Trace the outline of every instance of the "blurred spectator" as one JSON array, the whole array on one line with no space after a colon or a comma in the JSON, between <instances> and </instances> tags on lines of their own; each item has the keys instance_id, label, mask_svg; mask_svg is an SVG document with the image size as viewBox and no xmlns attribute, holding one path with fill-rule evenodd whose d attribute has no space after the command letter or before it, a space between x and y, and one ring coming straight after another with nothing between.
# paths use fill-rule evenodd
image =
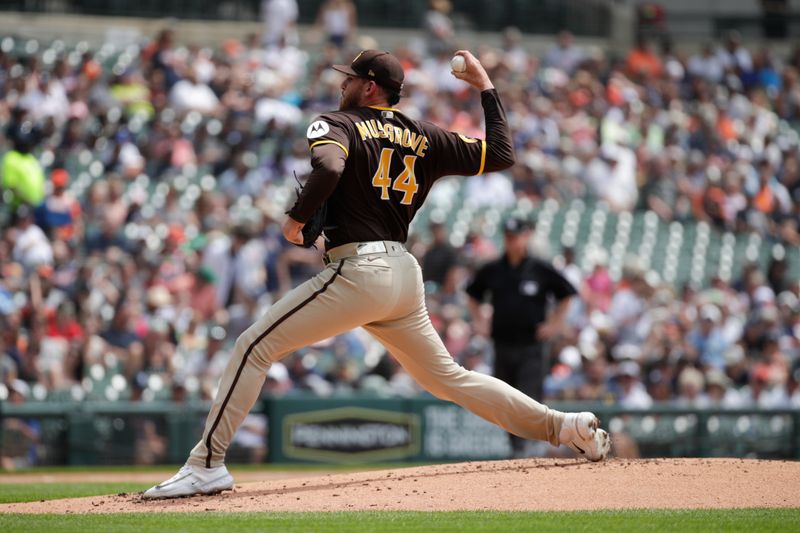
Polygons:
<instances>
[{"instance_id":1,"label":"blurred spectator","mask_svg":"<svg viewBox=\"0 0 800 533\"><path fill-rule=\"evenodd\" d=\"M16 211L16 223L15 228L16 232L12 254L12 258L30 271L41 265L51 265L53 261L53 248L47 237L40 227L34 224L34 217L32 209L26 205L22 205Z\"/></svg>"},{"instance_id":2,"label":"blurred spectator","mask_svg":"<svg viewBox=\"0 0 800 533\"><path fill-rule=\"evenodd\" d=\"M730 30L725 38L724 45L718 49L717 54L721 61L726 71L730 71L737 75L742 75L750 73L753 69L753 61L750 53L741 43L741 36L738 31Z\"/></svg>"},{"instance_id":3,"label":"blurred spectator","mask_svg":"<svg viewBox=\"0 0 800 533\"><path fill-rule=\"evenodd\" d=\"M629 74L633 77L649 78L651 77L656 78L661 76L663 69L663 65L660 58L653 52L651 43L645 38L640 36L637 39L634 49L629 52L626 59L626 68Z\"/></svg>"},{"instance_id":4,"label":"blurred spectator","mask_svg":"<svg viewBox=\"0 0 800 533\"><path fill-rule=\"evenodd\" d=\"M672 220L676 218L681 218L677 203L679 196L678 185L674 176L669 170L669 163L666 158L660 157L652 160L648 168L646 183L642 191L642 195L645 207L655 212L664 220Z\"/></svg>"},{"instance_id":5,"label":"blurred spectator","mask_svg":"<svg viewBox=\"0 0 800 533\"><path fill-rule=\"evenodd\" d=\"M703 372L693 367L685 367L678 377L678 396L675 401L675 405L684 408L702 409L708 406L708 398L704 395L705 383Z\"/></svg>"},{"instance_id":6,"label":"blurred spectator","mask_svg":"<svg viewBox=\"0 0 800 533\"><path fill-rule=\"evenodd\" d=\"M728 347L720 328L720 323L722 319L721 313L718 307L710 303L702 306L699 311L699 321L689 333L687 340L695 352L700 363L705 366L721 370L724 365L724 354Z\"/></svg>"},{"instance_id":7,"label":"blurred spectator","mask_svg":"<svg viewBox=\"0 0 800 533\"><path fill-rule=\"evenodd\" d=\"M352 39L355 34L357 23L357 14L355 4L350 0L326 0L319 8L315 25L316 29L324 33L328 42L341 49Z\"/></svg>"},{"instance_id":8,"label":"blurred spectator","mask_svg":"<svg viewBox=\"0 0 800 533\"><path fill-rule=\"evenodd\" d=\"M240 152L234 156L231 168L222 173L219 178L219 188L228 198L230 202L235 201L241 197L246 195L254 198L260 195L267 181L265 178L261 169L255 168L255 155L249 152Z\"/></svg>"},{"instance_id":9,"label":"blurred spectator","mask_svg":"<svg viewBox=\"0 0 800 533\"><path fill-rule=\"evenodd\" d=\"M267 373L265 385L265 391L268 396L279 397L283 396L290 392L292 388L292 383L288 371L283 363L277 362L272 364Z\"/></svg>"},{"instance_id":10,"label":"blurred spectator","mask_svg":"<svg viewBox=\"0 0 800 533\"><path fill-rule=\"evenodd\" d=\"M476 207L493 207L499 209L506 209L511 207L515 201L512 181L505 175L499 172L490 172L483 174L467 178L465 196L467 201Z\"/></svg>"},{"instance_id":11,"label":"blurred spectator","mask_svg":"<svg viewBox=\"0 0 800 533\"><path fill-rule=\"evenodd\" d=\"M714 53L713 43L707 43L702 46L701 51L690 56L688 61L687 68L689 74L697 78L702 78L711 83L719 83L722 79L724 74L725 68L724 64L720 57Z\"/></svg>"},{"instance_id":12,"label":"blurred spectator","mask_svg":"<svg viewBox=\"0 0 800 533\"><path fill-rule=\"evenodd\" d=\"M426 34L427 48L428 55L436 56L443 54L451 54L454 50L452 41L454 37L454 32L453 23L449 15L452 9L452 5L450 0L431 0L429 9L425 15L424 24Z\"/></svg>"},{"instance_id":13,"label":"blurred spectator","mask_svg":"<svg viewBox=\"0 0 800 533\"><path fill-rule=\"evenodd\" d=\"M118 102L123 105L123 109L127 115L132 116L138 114L148 119L152 117L154 113L154 109L151 100L150 90L146 84L144 79L138 71L130 69L118 77L112 84L110 88L110 95Z\"/></svg>"},{"instance_id":14,"label":"blurred spectator","mask_svg":"<svg viewBox=\"0 0 800 533\"><path fill-rule=\"evenodd\" d=\"M49 232L55 237L65 241L81 236L82 230L80 223L81 208L80 203L71 191L67 190L69 183L69 175L65 169L54 169L51 174L52 193L45 198L44 202L36 208L36 222L40 227Z\"/></svg>"},{"instance_id":15,"label":"blurred spectator","mask_svg":"<svg viewBox=\"0 0 800 533\"><path fill-rule=\"evenodd\" d=\"M556 260L556 266L558 266L567 280L577 289L581 287L583 282L583 274L580 268L576 263L575 250L571 247L565 247L562 252L561 259L560 261Z\"/></svg>"},{"instance_id":16,"label":"blurred spectator","mask_svg":"<svg viewBox=\"0 0 800 533\"><path fill-rule=\"evenodd\" d=\"M169 101L174 108L179 112L193 111L198 111L205 114L212 114L218 109L219 101L217 96L208 85L198 79L198 77L193 67L188 67L183 74L183 78L175 83L172 87L169 93Z\"/></svg>"},{"instance_id":17,"label":"blurred spectator","mask_svg":"<svg viewBox=\"0 0 800 533\"><path fill-rule=\"evenodd\" d=\"M13 111L11 124L6 128L6 135L11 141L12 149L5 153L2 164L2 189L10 195L4 199L12 208L24 204L34 207L38 206L44 198L45 192L45 179L43 170L38 160L32 151L40 141L40 131L32 121L27 118L25 110L18 108Z\"/></svg>"},{"instance_id":18,"label":"blurred spectator","mask_svg":"<svg viewBox=\"0 0 800 533\"><path fill-rule=\"evenodd\" d=\"M622 146L614 144L605 144L594 159L587 166L584 177L588 186L596 196L605 200L616 210L630 210L635 206L638 196L636 177L636 159L632 151ZM613 118L609 120L617 120Z\"/></svg>"},{"instance_id":19,"label":"blurred spectator","mask_svg":"<svg viewBox=\"0 0 800 533\"><path fill-rule=\"evenodd\" d=\"M584 284L584 297L589 311L600 311L604 313L609 310L614 292L614 283L607 268L607 258L606 253L602 250L596 250L590 260L593 265L590 274L585 277Z\"/></svg>"},{"instance_id":20,"label":"blurred spectator","mask_svg":"<svg viewBox=\"0 0 800 533\"><path fill-rule=\"evenodd\" d=\"M84 333L82 328L76 319L74 305L69 301L64 301L58 307L57 311L48 318L48 322L46 335L49 337L62 338L70 342L83 340Z\"/></svg>"},{"instance_id":21,"label":"blurred spectator","mask_svg":"<svg viewBox=\"0 0 800 533\"><path fill-rule=\"evenodd\" d=\"M557 35L557 43L547 50L544 57L543 64L544 66L558 69L569 75L573 74L584 59L584 53L582 49L574 44L574 37L569 31L563 30Z\"/></svg>"},{"instance_id":22,"label":"blurred spectator","mask_svg":"<svg viewBox=\"0 0 800 533\"><path fill-rule=\"evenodd\" d=\"M215 274L210 268L203 266L199 270L195 275L192 289L191 304L191 308L196 311L200 318L207 321L213 317L219 307L218 302L217 288L215 286L217 279Z\"/></svg>"},{"instance_id":23,"label":"blurred spectator","mask_svg":"<svg viewBox=\"0 0 800 533\"><path fill-rule=\"evenodd\" d=\"M605 357L593 353L592 357L583 359L583 382L577 385L575 399L589 401L607 401L614 397L610 386L610 370Z\"/></svg>"},{"instance_id":24,"label":"blurred spectator","mask_svg":"<svg viewBox=\"0 0 800 533\"><path fill-rule=\"evenodd\" d=\"M521 31L515 27L510 27L503 30L502 58L501 61L510 71L523 75L529 69L531 62L531 58L523 44L523 36Z\"/></svg>"},{"instance_id":25,"label":"blurred spectator","mask_svg":"<svg viewBox=\"0 0 800 533\"><path fill-rule=\"evenodd\" d=\"M178 81L179 77L176 68L179 62L179 56L176 52L175 47L175 38L174 31L170 28L166 28L161 30L155 39L142 49L142 59L146 67L150 67L159 73L156 79L164 83L163 89L168 90ZM95 64L93 70L101 68Z\"/></svg>"},{"instance_id":26,"label":"blurred spectator","mask_svg":"<svg viewBox=\"0 0 800 533\"><path fill-rule=\"evenodd\" d=\"M623 276L612 297L608 312L616 334L616 339L619 344L637 346L643 341L638 325L648 307L649 299L652 294L652 287L646 277L646 273L639 259L631 257L627 261L623 271Z\"/></svg>"},{"instance_id":27,"label":"blurred spectator","mask_svg":"<svg viewBox=\"0 0 800 533\"><path fill-rule=\"evenodd\" d=\"M617 385L617 389L616 393L618 406L628 409L647 409L651 407L653 402L645 387L640 380L641 371L639 365L634 361L629 360L620 364L616 375Z\"/></svg>"},{"instance_id":28,"label":"blurred spectator","mask_svg":"<svg viewBox=\"0 0 800 533\"><path fill-rule=\"evenodd\" d=\"M786 388L785 376L771 369L769 365L763 364L757 364L752 369L750 373L749 383L741 389L741 395L743 406L748 407L771 408L784 408L788 406L788 398Z\"/></svg>"},{"instance_id":29,"label":"blurred spectator","mask_svg":"<svg viewBox=\"0 0 800 533\"><path fill-rule=\"evenodd\" d=\"M264 26L262 42L265 47L282 46L285 44L297 45L298 39L296 25L299 13L298 5L296 0L261 0L261 15Z\"/></svg>"},{"instance_id":30,"label":"blurred spectator","mask_svg":"<svg viewBox=\"0 0 800 533\"><path fill-rule=\"evenodd\" d=\"M715 408L735 408L740 407L741 401L737 391L731 387L733 384L726 374L718 370L709 370L706 376L706 393L709 402L708 407Z\"/></svg>"},{"instance_id":31,"label":"blurred spectator","mask_svg":"<svg viewBox=\"0 0 800 533\"><path fill-rule=\"evenodd\" d=\"M101 337L112 346L123 349L129 349L131 346L140 342L140 337L134 333L132 326L132 319L130 310L133 304L120 300L120 302L115 310L113 317L107 329L101 333Z\"/></svg>"}]
</instances>

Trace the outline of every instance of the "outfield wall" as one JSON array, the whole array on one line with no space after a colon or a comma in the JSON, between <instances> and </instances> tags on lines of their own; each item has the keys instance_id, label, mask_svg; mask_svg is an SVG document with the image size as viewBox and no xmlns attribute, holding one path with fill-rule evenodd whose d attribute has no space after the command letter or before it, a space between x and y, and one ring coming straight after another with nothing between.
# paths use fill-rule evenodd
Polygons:
<instances>
[{"instance_id":1,"label":"outfield wall","mask_svg":"<svg viewBox=\"0 0 800 533\"><path fill-rule=\"evenodd\" d=\"M340 464L388 462L436 462L509 458L511 450L505 432L451 403L429 398L394 399L367 397L326 398L294 397L264 400L257 405L243 432L236 437L229 456L229 462L321 463ZM14 466L65 464L69 465L182 463L191 447L200 439L208 404L106 402L60 403L30 403L0 405L0 455L11 459ZM592 409L615 436L619 453L628 456L655 457L719 457L800 458L800 412L796 410L695 410L661 406L645 411L632 411L605 405L553 404L564 410Z\"/></svg>"}]
</instances>

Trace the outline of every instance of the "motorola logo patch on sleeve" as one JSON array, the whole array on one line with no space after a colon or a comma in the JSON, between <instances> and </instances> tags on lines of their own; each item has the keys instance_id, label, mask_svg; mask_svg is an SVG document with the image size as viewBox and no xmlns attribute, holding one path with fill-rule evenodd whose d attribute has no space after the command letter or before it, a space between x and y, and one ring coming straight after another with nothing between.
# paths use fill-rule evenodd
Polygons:
<instances>
[{"instance_id":1,"label":"motorola logo patch on sleeve","mask_svg":"<svg viewBox=\"0 0 800 533\"><path fill-rule=\"evenodd\" d=\"M327 123L323 121L319 120L314 122L308 127L307 134L307 138L312 139L318 138L323 136L329 133L330 129Z\"/></svg>"}]
</instances>

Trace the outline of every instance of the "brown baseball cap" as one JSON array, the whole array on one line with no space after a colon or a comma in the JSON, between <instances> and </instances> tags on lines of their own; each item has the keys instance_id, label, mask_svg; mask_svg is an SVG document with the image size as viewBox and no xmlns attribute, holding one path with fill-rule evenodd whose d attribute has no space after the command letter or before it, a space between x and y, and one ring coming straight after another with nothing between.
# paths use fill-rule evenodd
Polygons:
<instances>
[{"instance_id":1,"label":"brown baseball cap","mask_svg":"<svg viewBox=\"0 0 800 533\"><path fill-rule=\"evenodd\" d=\"M400 93L403 89L404 73L402 66L398 59L389 52L378 50L362 50L355 58L350 65L333 65L332 69L348 75L374 80L377 84Z\"/></svg>"}]
</instances>

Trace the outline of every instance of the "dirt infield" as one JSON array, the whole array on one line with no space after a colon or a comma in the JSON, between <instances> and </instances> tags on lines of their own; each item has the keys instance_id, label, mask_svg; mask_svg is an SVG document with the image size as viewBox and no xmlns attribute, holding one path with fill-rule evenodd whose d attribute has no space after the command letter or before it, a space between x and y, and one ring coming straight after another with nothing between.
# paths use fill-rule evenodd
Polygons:
<instances>
[{"instance_id":1,"label":"dirt infield","mask_svg":"<svg viewBox=\"0 0 800 533\"><path fill-rule=\"evenodd\" d=\"M189 498L167 501L143 501L138 494L131 494L0 505L0 513L103 513L189 511L318 511L397 510L439 511L460 510L586 510L644 508L703 508L800 507L800 462L729 459L676 459L634 460L614 459L600 465L572 460L533 459L525 460L451 464L366 472L295 477L237 484L233 491L214 496Z\"/></svg>"}]
</instances>

